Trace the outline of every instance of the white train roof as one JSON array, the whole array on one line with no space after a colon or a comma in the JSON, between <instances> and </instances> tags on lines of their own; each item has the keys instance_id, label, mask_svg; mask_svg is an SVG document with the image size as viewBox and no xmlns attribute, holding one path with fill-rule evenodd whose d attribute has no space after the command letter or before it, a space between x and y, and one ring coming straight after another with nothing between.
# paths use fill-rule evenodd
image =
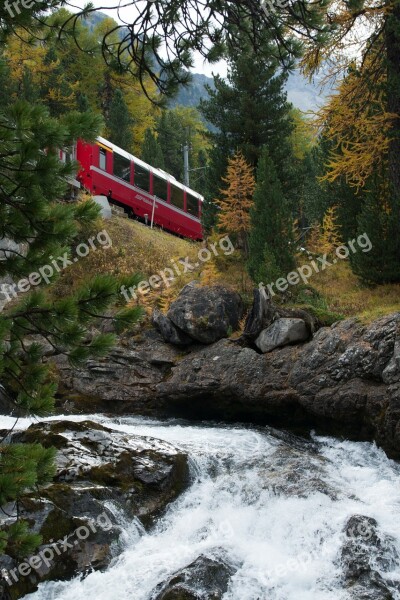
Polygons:
<instances>
[{"instance_id":1,"label":"white train roof","mask_svg":"<svg viewBox=\"0 0 400 600\"><path fill-rule=\"evenodd\" d=\"M202 195L188 187L177 181L176 178L171 175L163 170L152 167L152 166L112 143L100 136L95 139L101 144L111 149L112 151L117 153L127 159L151 171L156 175L161 178L171 182L175 186L187 191L193 196L197 197L202 203L204 199Z\"/></svg>"}]
</instances>

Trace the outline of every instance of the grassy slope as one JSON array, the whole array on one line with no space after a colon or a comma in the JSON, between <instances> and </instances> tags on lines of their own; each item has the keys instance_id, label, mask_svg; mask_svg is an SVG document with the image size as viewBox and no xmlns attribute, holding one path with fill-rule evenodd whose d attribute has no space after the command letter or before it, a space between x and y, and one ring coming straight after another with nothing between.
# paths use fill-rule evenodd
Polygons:
<instances>
[{"instance_id":1,"label":"grassy slope","mask_svg":"<svg viewBox=\"0 0 400 600\"><path fill-rule=\"evenodd\" d=\"M90 276L101 273L122 274L137 272L141 273L145 279L172 265L172 259L177 264L178 259L188 257L193 265L197 260L197 253L203 244L187 241L157 229L153 230L140 223L119 217L114 217L109 221L98 221L95 232L106 229L112 241L112 247L105 249L97 244L98 249L80 260L65 271L57 284L57 295L61 295L77 286ZM311 278L308 284L320 294L318 298L306 297L299 286L291 289L292 297L285 300L296 306L309 304L328 315L327 322L336 320L336 315L349 316L357 316L365 321L370 321L385 314L400 311L400 284L381 286L370 288L362 285L354 275L346 261L339 261L337 264ZM164 286L139 299L150 310L156 305L166 309L186 283L197 278L205 284L219 283L235 289L241 293L247 305L251 303L253 284L246 273L241 253L237 251L228 256L224 256L221 251L216 259L204 263L191 273L178 275L169 288ZM87 241L87 231L81 240Z\"/></svg>"},{"instance_id":2,"label":"grassy slope","mask_svg":"<svg viewBox=\"0 0 400 600\"><path fill-rule=\"evenodd\" d=\"M362 284L352 272L347 261L339 261L336 265L315 276L309 283L325 298L329 310L340 313L346 316L357 316L362 320L368 322L387 314L400 311L400 284L390 284L372 287L368 287Z\"/></svg>"},{"instance_id":3,"label":"grassy slope","mask_svg":"<svg viewBox=\"0 0 400 600\"><path fill-rule=\"evenodd\" d=\"M56 294L60 295L77 287L90 277L99 274L111 274L120 275L136 273L140 273L144 280L166 268L171 268L172 262L187 257L194 263L201 244L185 240L157 229L152 230L141 223L120 217L114 217L110 220L106 221L99 220L92 232L83 234L79 241L85 242L90 234L94 234L105 229L112 241L112 246L106 249L96 242L96 250L90 252L86 257L81 259L66 270L56 285ZM141 303L148 306L163 302L167 305L185 284L201 275L198 271L177 276L172 285L168 288L164 286L145 297L140 297Z\"/></svg>"}]
</instances>

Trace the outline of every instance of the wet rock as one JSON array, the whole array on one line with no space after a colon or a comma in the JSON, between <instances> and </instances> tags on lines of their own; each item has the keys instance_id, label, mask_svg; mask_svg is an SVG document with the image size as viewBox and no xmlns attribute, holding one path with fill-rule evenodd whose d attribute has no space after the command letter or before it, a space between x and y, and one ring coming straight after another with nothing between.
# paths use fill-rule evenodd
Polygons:
<instances>
[{"instance_id":1,"label":"wet rock","mask_svg":"<svg viewBox=\"0 0 400 600\"><path fill-rule=\"evenodd\" d=\"M51 358L56 366L60 379L58 408L63 414L76 413L112 412L113 414L138 413L143 415L152 414L160 408L160 403L155 394L156 385L162 381L169 374L181 351L170 344L166 344L159 333L152 329L135 338L125 337L120 339L120 343L111 350L107 357L88 361L85 367L72 368L65 356L61 355Z\"/></svg>"},{"instance_id":2,"label":"wet rock","mask_svg":"<svg viewBox=\"0 0 400 600\"><path fill-rule=\"evenodd\" d=\"M154 518L185 488L188 481L187 457L165 442L147 437L135 436L111 430L89 421L76 423L65 421L53 421L33 425L23 432L12 435L12 442L39 442L46 447L57 447L56 465L57 469L53 483L42 489L40 498L35 494L26 494L19 502L19 517L28 521L31 530L42 535L43 541L35 556L51 557L47 560L43 559L27 574L17 574L17 581L12 581L13 599L34 590L41 581L59 579L68 579L79 573L106 568L118 550L121 530L119 526L119 513L130 519L140 519L141 526L151 524ZM3 527L14 519L6 517L7 513L13 515L14 508L10 505L4 508L5 512L1 520Z\"/></svg>"},{"instance_id":3,"label":"wet rock","mask_svg":"<svg viewBox=\"0 0 400 600\"><path fill-rule=\"evenodd\" d=\"M284 444L279 445L271 455L265 458L262 470L260 472L260 479L263 483L263 487L272 491L275 495L291 497L306 498L313 494L318 493L328 496L331 500L336 500L340 497L341 491L328 483L325 470L326 464L324 458L319 455L313 443L305 440L302 448L297 448L287 436Z\"/></svg>"},{"instance_id":4,"label":"wet rock","mask_svg":"<svg viewBox=\"0 0 400 600\"><path fill-rule=\"evenodd\" d=\"M396 313L382 318L367 326L362 325L353 319L337 323L332 327L320 329L309 342L299 345L287 346L262 355L251 349L223 340L182 357L172 369L170 376L155 387L161 404L175 416L249 421L299 431L315 428L321 432L345 436L351 439L375 440L391 457L400 458L400 383L387 384L384 380L386 369L396 358L400 315Z\"/></svg>"},{"instance_id":5,"label":"wet rock","mask_svg":"<svg viewBox=\"0 0 400 600\"><path fill-rule=\"evenodd\" d=\"M171 344L179 346L187 346L193 343L193 339L174 325L172 321L168 317L164 315L157 309L154 309L152 317L152 323L160 333L164 341Z\"/></svg>"},{"instance_id":6,"label":"wet rock","mask_svg":"<svg viewBox=\"0 0 400 600\"><path fill-rule=\"evenodd\" d=\"M354 515L347 522L345 528L346 540L341 553L341 563L343 570L345 582L351 596L355 600L393 600L400 591L400 583L390 578L390 572L399 572L400 559L393 540L388 536L380 533L375 519L361 515Z\"/></svg>"},{"instance_id":7,"label":"wet rock","mask_svg":"<svg viewBox=\"0 0 400 600\"><path fill-rule=\"evenodd\" d=\"M167 315L174 325L193 339L204 344L210 344L227 336L238 328L243 309L241 298L238 293L219 286L199 286L195 281L184 287L176 301L172 303Z\"/></svg>"},{"instance_id":8,"label":"wet rock","mask_svg":"<svg viewBox=\"0 0 400 600\"><path fill-rule=\"evenodd\" d=\"M227 590L230 579L236 570L221 559L215 560L202 555L192 563L172 576L167 582L159 585L152 595L152 600L221 600Z\"/></svg>"},{"instance_id":9,"label":"wet rock","mask_svg":"<svg viewBox=\"0 0 400 600\"><path fill-rule=\"evenodd\" d=\"M280 318L275 321L267 328L262 331L255 341L256 346L264 353L270 352L276 348L304 341L310 337L305 323L302 319L292 318Z\"/></svg>"}]
</instances>

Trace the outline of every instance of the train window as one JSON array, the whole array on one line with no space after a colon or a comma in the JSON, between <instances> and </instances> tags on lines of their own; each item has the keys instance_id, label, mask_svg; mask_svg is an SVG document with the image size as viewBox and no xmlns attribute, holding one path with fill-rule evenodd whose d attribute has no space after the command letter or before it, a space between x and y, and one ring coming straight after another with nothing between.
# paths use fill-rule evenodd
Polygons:
<instances>
[{"instance_id":1,"label":"train window","mask_svg":"<svg viewBox=\"0 0 400 600\"><path fill-rule=\"evenodd\" d=\"M106 150L102 148L99 148L99 153L100 151L99 158L99 168L103 170L106 170Z\"/></svg>"},{"instance_id":2,"label":"train window","mask_svg":"<svg viewBox=\"0 0 400 600\"><path fill-rule=\"evenodd\" d=\"M75 151L75 147L73 146L65 150L61 151L61 162L69 164L76 159Z\"/></svg>"},{"instance_id":3,"label":"train window","mask_svg":"<svg viewBox=\"0 0 400 600\"><path fill-rule=\"evenodd\" d=\"M130 180L130 160L114 152L114 175L129 182Z\"/></svg>"},{"instance_id":4,"label":"train window","mask_svg":"<svg viewBox=\"0 0 400 600\"><path fill-rule=\"evenodd\" d=\"M167 181L164 179L159 177L153 173L153 194L162 200L167 201Z\"/></svg>"},{"instance_id":5,"label":"train window","mask_svg":"<svg viewBox=\"0 0 400 600\"><path fill-rule=\"evenodd\" d=\"M175 206L183 210L184 208L184 193L183 189L179 188L172 184L171 185L171 203Z\"/></svg>"},{"instance_id":6,"label":"train window","mask_svg":"<svg viewBox=\"0 0 400 600\"><path fill-rule=\"evenodd\" d=\"M135 162L134 171L134 185L145 191L150 192L150 171L147 169L136 163Z\"/></svg>"},{"instance_id":7,"label":"train window","mask_svg":"<svg viewBox=\"0 0 400 600\"><path fill-rule=\"evenodd\" d=\"M197 217L199 216L198 202L197 198L187 193L186 197L187 201L187 212Z\"/></svg>"}]
</instances>

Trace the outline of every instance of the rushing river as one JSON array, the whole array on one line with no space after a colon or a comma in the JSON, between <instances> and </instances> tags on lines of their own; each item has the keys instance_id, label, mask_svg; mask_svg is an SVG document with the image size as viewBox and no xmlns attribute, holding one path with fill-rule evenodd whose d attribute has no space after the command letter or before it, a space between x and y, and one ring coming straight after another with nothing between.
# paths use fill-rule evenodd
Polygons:
<instances>
[{"instance_id":1,"label":"rushing river","mask_svg":"<svg viewBox=\"0 0 400 600\"><path fill-rule=\"evenodd\" d=\"M371 443L356 443L318 437L309 442L268 429L217 425L196 425L179 422L161 422L138 418L109 419L99 416L73 417L73 421L90 418L112 428L138 435L145 435L168 441L189 454L192 479L191 487L175 501L152 529L147 534L138 522L124 523L124 550L114 561L106 572L92 572L84 579L42 584L37 592L25 597L31 600L113 600L150 600L152 591L161 582L202 555L223 559L233 565L236 571L223 598L227 600L345 600L350 598L343 585L340 552L345 540L344 527L349 517L359 514L377 519L380 534L392 536L394 547L400 552L400 465L389 459ZM400 600L400 571L379 572L389 584L393 599ZM19 427L29 424L21 420Z\"/></svg>"}]
</instances>

